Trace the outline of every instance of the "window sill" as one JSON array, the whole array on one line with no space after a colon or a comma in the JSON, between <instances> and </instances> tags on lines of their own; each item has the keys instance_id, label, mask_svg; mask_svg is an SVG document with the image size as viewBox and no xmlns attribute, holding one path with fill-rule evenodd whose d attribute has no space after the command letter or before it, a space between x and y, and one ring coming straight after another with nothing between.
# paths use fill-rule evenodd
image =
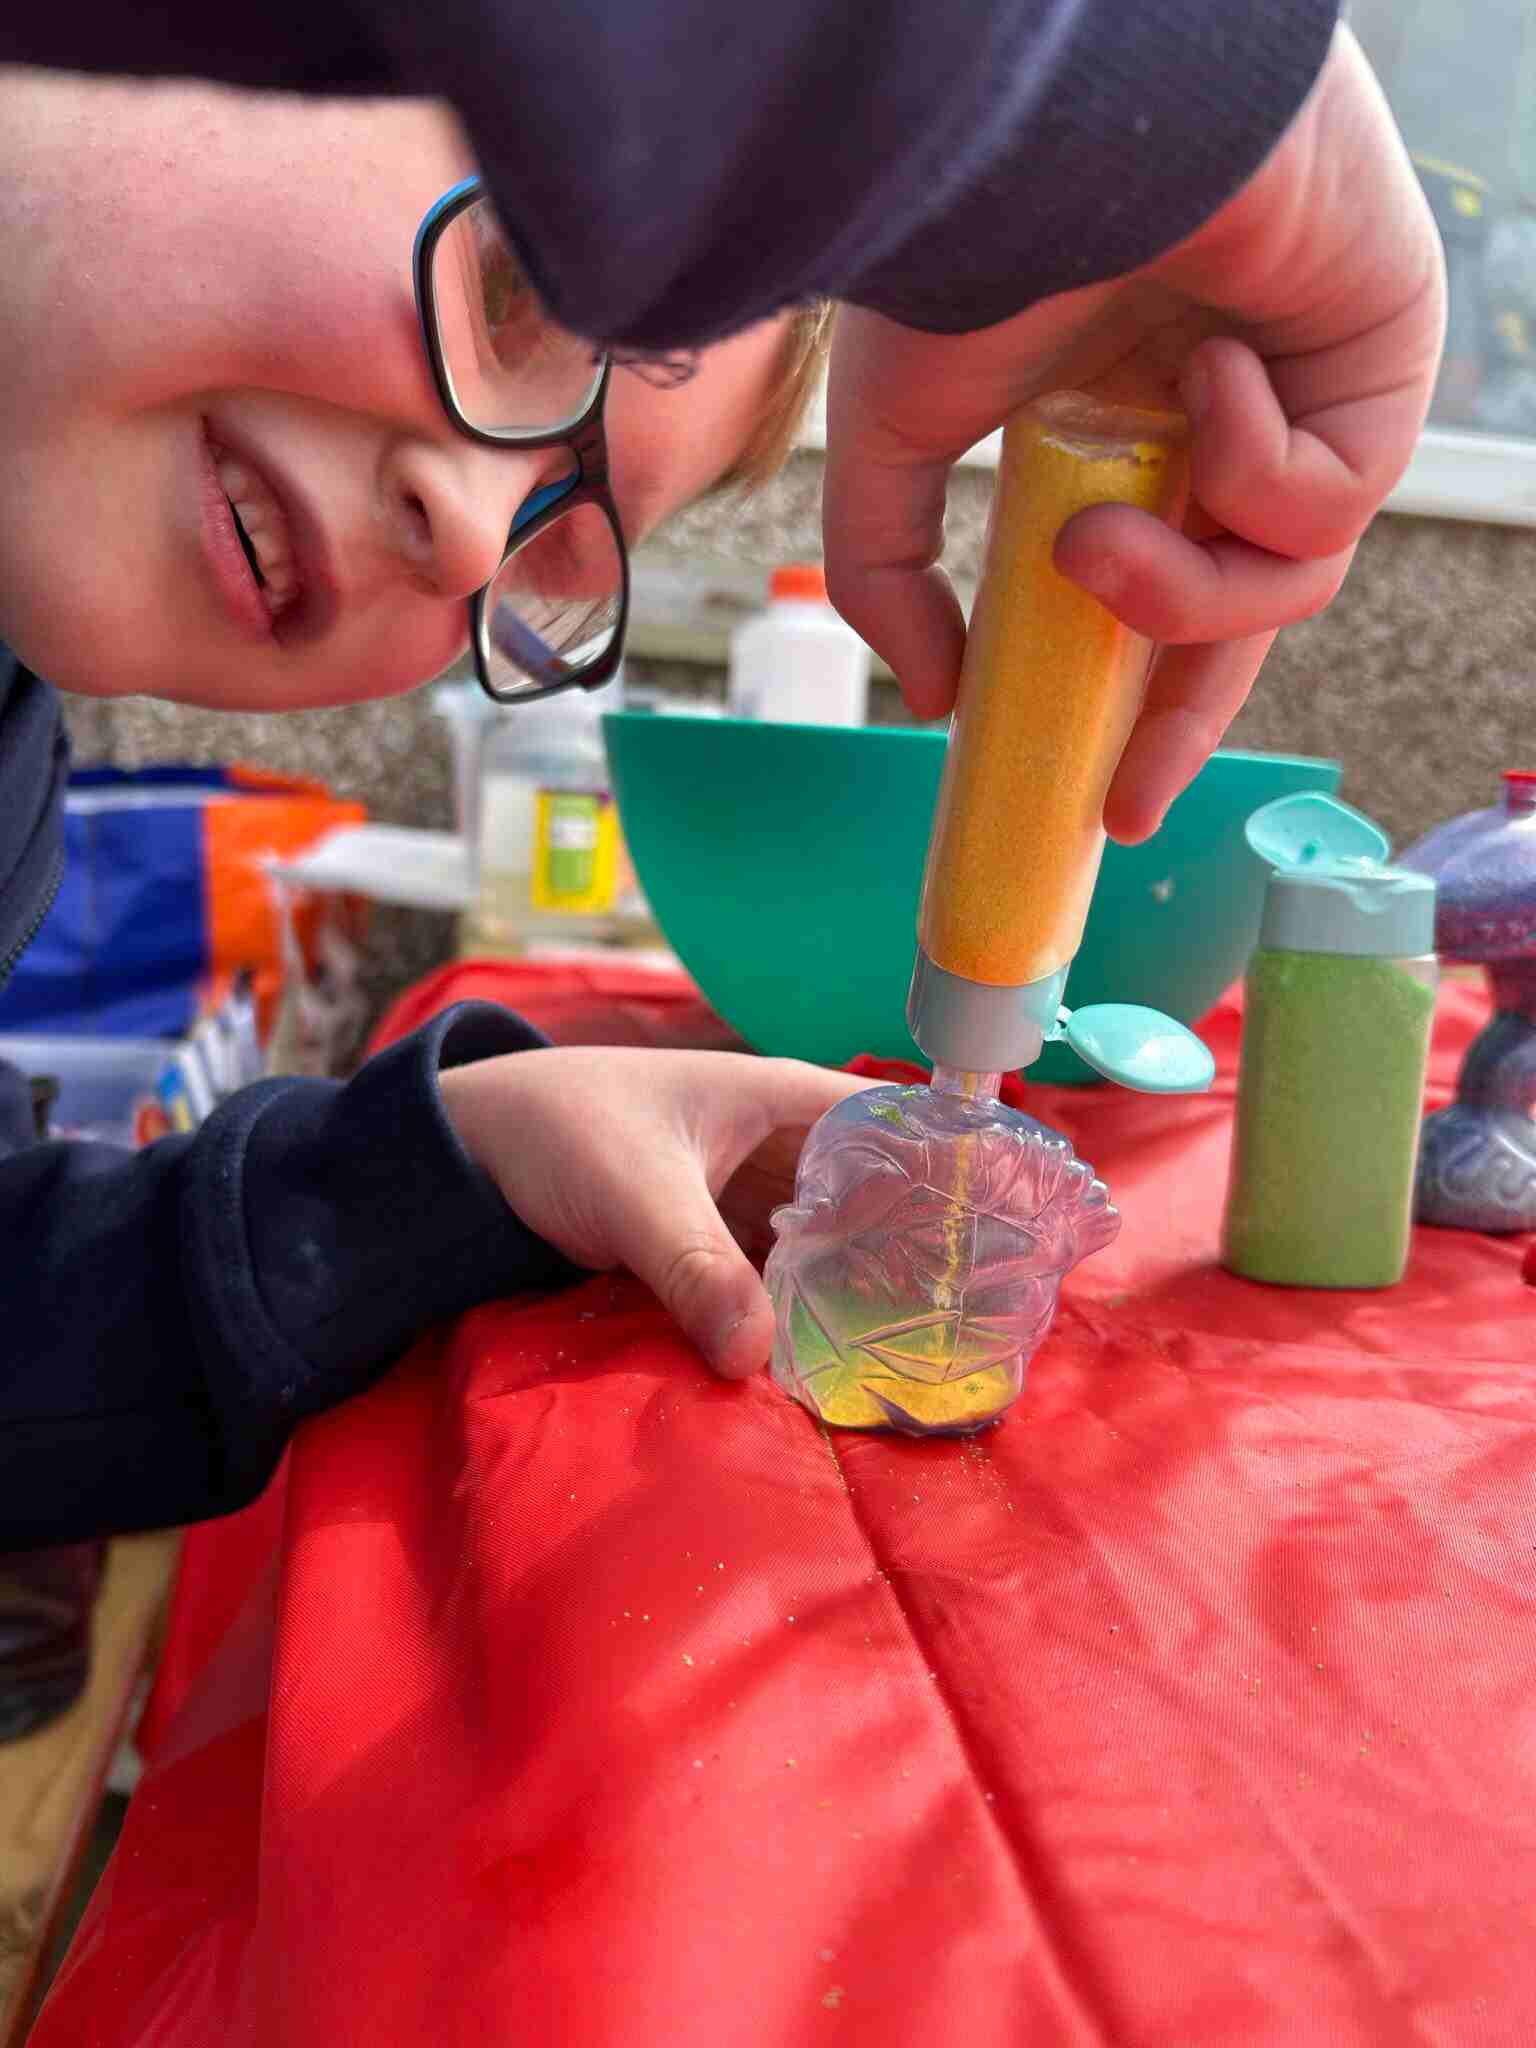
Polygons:
<instances>
[{"instance_id":1,"label":"window sill","mask_svg":"<svg viewBox=\"0 0 1536 2048\"><path fill-rule=\"evenodd\" d=\"M1536 440L1499 437L1432 427L1424 431L1405 476L1387 499L1384 510L1397 514L1536 527ZM996 468L1001 434L993 434L961 457L962 467ZM818 449L825 447L825 412L819 395L802 429L801 445Z\"/></svg>"}]
</instances>

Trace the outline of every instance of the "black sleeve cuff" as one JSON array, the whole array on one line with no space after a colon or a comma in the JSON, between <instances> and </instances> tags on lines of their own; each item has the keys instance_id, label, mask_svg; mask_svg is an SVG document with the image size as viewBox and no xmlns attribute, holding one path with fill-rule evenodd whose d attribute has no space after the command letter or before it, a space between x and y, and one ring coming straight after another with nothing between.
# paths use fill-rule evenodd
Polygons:
<instances>
[{"instance_id":1,"label":"black sleeve cuff","mask_svg":"<svg viewBox=\"0 0 1536 2048\"><path fill-rule=\"evenodd\" d=\"M202 1342L232 1364L214 1382L237 1411L224 1418L231 1441L256 1440L359 1391L428 1327L489 1299L565 1284L577 1270L514 1216L489 1176L466 1154L442 1106L435 1079L440 1069L544 1044L538 1032L493 1004L458 1005L368 1062L349 1083L274 1080L244 1091L219 1109L200 1135L182 1209L194 1319Z\"/></svg>"}]
</instances>

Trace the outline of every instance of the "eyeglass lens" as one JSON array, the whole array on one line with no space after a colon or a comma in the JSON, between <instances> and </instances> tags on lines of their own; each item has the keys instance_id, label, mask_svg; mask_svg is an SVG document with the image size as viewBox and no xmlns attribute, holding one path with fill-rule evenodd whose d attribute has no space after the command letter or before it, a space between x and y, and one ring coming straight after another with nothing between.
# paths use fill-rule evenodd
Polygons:
<instances>
[{"instance_id":1,"label":"eyeglass lens","mask_svg":"<svg viewBox=\"0 0 1536 2048\"><path fill-rule=\"evenodd\" d=\"M621 623L623 566L618 540L604 508L588 501L557 517L507 556L485 596L485 654L494 688L510 694L530 682L545 685L567 681L585 671L610 650Z\"/></svg>"},{"instance_id":2,"label":"eyeglass lens","mask_svg":"<svg viewBox=\"0 0 1536 2048\"><path fill-rule=\"evenodd\" d=\"M456 405L467 422L482 431L514 438L557 430L578 418L591 401L600 380L601 364L591 346L548 320L517 256L503 234L488 199L478 198L458 214L441 234L432 255L431 286L441 351Z\"/></svg>"}]
</instances>

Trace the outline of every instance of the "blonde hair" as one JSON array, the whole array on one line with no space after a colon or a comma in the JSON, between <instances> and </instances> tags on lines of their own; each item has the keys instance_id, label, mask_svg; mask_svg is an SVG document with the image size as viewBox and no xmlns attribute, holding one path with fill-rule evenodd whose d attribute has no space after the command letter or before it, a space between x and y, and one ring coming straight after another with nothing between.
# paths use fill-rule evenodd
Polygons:
<instances>
[{"instance_id":1,"label":"blonde hair","mask_svg":"<svg viewBox=\"0 0 1536 2048\"><path fill-rule=\"evenodd\" d=\"M776 382L758 421L737 458L712 488L717 491L759 487L771 480L789 456L825 366L830 346L833 305L823 300L794 310L786 324Z\"/></svg>"}]
</instances>

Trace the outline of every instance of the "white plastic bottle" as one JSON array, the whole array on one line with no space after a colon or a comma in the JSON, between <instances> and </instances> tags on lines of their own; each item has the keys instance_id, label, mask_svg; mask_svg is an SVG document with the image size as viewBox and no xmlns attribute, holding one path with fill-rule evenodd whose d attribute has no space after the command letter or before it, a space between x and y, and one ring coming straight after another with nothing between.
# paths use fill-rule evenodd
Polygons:
<instances>
[{"instance_id":1,"label":"white plastic bottle","mask_svg":"<svg viewBox=\"0 0 1536 2048\"><path fill-rule=\"evenodd\" d=\"M729 710L735 717L785 723L860 726L866 719L870 663L869 648L829 605L823 571L815 564L790 564L777 569L771 577L768 609L739 625L731 638L728 695Z\"/></svg>"}]
</instances>

